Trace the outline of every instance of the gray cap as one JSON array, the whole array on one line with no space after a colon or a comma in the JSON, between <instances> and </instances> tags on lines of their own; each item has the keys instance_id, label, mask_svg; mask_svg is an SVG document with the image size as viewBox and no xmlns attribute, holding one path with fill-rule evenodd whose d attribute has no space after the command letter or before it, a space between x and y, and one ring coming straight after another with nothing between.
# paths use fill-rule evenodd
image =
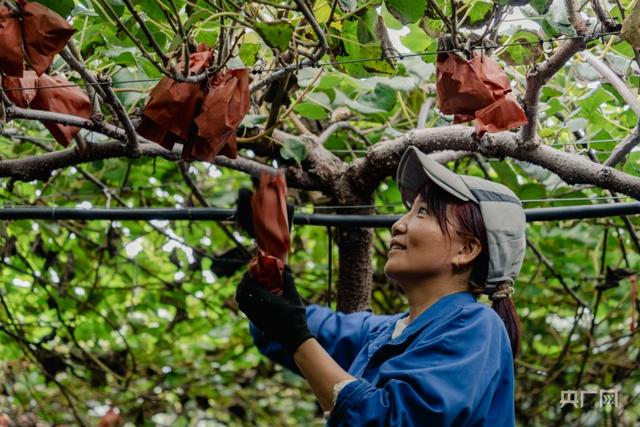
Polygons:
<instances>
[{"instance_id":1,"label":"gray cap","mask_svg":"<svg viewBox=\"0 0 640 427\"><path fill-rule=\"evenodd\" d=\"M489 250L489 267L485 293L492 294L498 284L504 282L514 282L522 266L526 245L525 229L526 219L520 200L511 190L504 185L476 177L456 174L417 149L411 146L406 149L398 166L396 178L405 205L409 208L420 190L427 181L431 181L441 188L462 201L471 201L478 204L486 227Z\"/></svg>"}]
</instances>

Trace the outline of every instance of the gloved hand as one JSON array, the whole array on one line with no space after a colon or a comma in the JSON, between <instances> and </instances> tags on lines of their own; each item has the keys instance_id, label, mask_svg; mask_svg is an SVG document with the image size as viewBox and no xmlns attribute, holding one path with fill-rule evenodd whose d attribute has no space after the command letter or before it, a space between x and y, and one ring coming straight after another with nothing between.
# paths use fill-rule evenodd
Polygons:
<instances>
[{"instance_id":1,"label":"gloved hand","mask_svg":"<svg viewBox=\"0 0 640 427\"><path fill-rule=\"evenodd\" d=\"M307 325L305 308L295 287L294 279L289 266L285 266L283 289L283 294L279 296L272 294L254 279L249 272L246 272L236 290L236 297L240 310L244 312L254 325L272 339L279 341L292 355L301 344L308 339L313 337Z\"/></svg>"},{"instance_id":2,"label":"gloved hand","mask_svg":"<svg viewBox=\"0 0 640 427\"><path fill-rule=\"evenodd\" d=\"M253 226L253 214L251 204L251 199L253 195L252 191L245 188L241 188L238 193L236 215L236 220L242 229L246 231L251 237L255 238L255 234ZM294 207L291 203L287 203L287 214L289 227L289 231L291 232L293 223Z\"/></svg>"}]
</instances>

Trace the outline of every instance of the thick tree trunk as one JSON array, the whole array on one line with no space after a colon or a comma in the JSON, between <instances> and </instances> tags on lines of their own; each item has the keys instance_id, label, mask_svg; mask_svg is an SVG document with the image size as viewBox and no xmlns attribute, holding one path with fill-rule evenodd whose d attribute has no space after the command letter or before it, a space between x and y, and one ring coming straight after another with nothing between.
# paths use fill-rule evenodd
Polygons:
<instances>
[{"instance_id":1,"label":"thick tree trunk","mask_svg":"<svg viewBox=\"0 0 640 427\"><path fill-rule=\"evenodd\" d=\"M343 312L363 311L370 308L370 299L372 288L372 230L368 228L346 227L337 228L336 238L339 250L339 277L337 287L337 310Z\"/></svg>"},{"instance_id":2,"label":"thick tree trunk","mask_svg":"<svg viewBox=\"0 0 640 427\"><path fill-rule=\"evenodd\" d=\"M372 254L373 232L370 228L348 227L341 227L337 229L336 238L339 250L339 276L337 286L337 311L348 312L363 311L370 308L370 301L373 282ZM353 173L348 169L334 181L333 192L336 204L344 206L372 206L374 199L374 192L379 182ZM353 214L370 215L375 212L372 207L361 207L340 211L345 214Z\"/></svg>"}]
</instances>

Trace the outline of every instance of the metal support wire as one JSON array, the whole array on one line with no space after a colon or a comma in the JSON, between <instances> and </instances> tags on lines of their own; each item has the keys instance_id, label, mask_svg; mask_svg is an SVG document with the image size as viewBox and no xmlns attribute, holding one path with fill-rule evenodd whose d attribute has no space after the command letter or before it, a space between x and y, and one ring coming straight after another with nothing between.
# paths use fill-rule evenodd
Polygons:
<instances>
[{"instance_id":1,"label":"metal support wire","mask_svg":"<svg viewBox=\"0 0 640 427\"><path fill-rule=\"evenodd\" d=\"M235 209L207 208L117 208L110 209L94 208L89 209L81 208L53 207L6 207L0 209L0 220L17 220L21 219L40 220L125 220L146 221L150 220L227 221L235 221ZM632 202L564 207L524 209L527 222L580 219L640 214L640 202ZM398 215L349 215L327 214L309 214L295 213L293 219L294 224L300 225L331 226L371 227L388 228L402 216Z\"/></svg>"}]
</instances>

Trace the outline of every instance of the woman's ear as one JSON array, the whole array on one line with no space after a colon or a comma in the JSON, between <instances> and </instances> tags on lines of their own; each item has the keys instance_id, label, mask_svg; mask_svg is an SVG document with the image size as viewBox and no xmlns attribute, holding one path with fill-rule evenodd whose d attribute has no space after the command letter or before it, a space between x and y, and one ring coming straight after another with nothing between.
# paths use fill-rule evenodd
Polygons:
<instances>
[{"instance_id":1,"label":"woman's ear","mask_svg":"<svg viewBox=\"0 0 640 427\"><path fill-rule=\"evenodd\" d=\"M474 238L468 238L463 241L458 251L454 256L452 260L452 264L457 267L463 267L470 266L473 262L480 254L482 250L482 246L478 238L472 237Z\"/></svg>"}]
</instances>

